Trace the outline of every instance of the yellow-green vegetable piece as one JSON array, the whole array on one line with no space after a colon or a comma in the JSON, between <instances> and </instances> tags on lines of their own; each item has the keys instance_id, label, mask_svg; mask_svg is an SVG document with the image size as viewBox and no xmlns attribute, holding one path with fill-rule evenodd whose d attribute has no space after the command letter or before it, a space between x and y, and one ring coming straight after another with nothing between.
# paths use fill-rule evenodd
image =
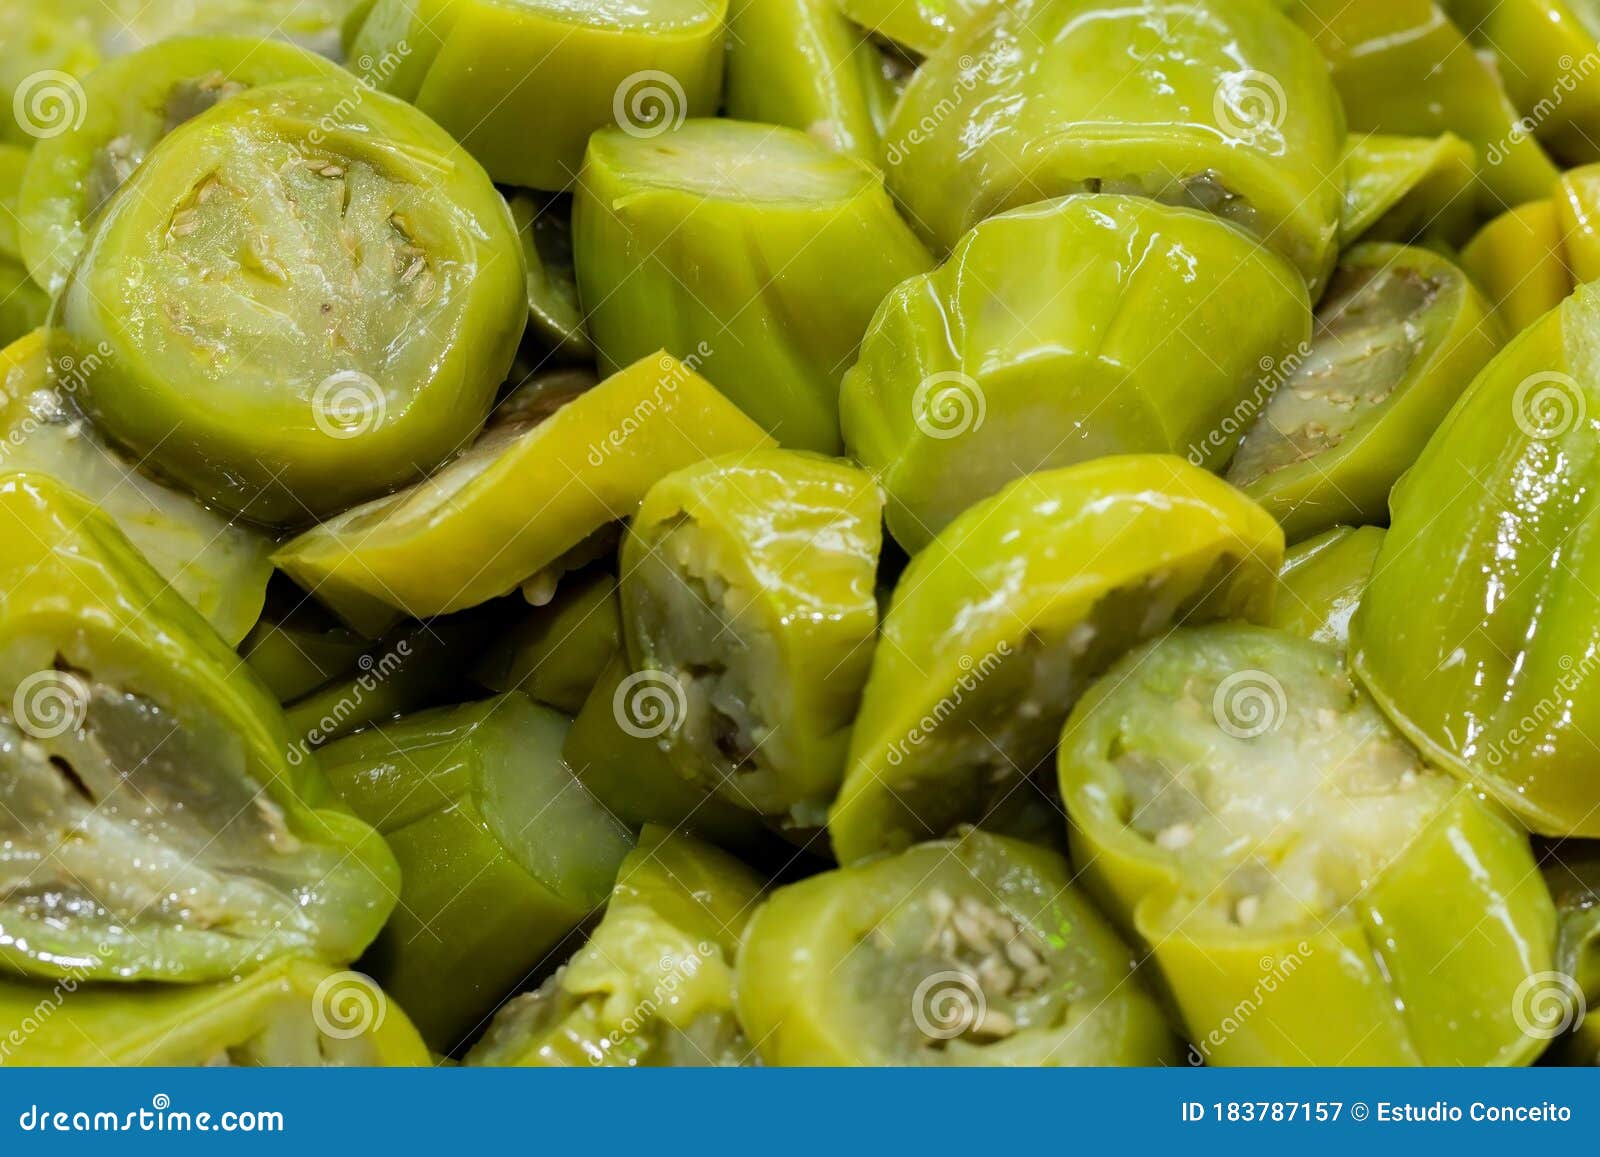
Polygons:
<instances>
[{"instance_id":1,"label":"yellow-green vegetable piece","mask_svg":"<svg viewBox=\"0 0 1600 1157\"><path fill-rule=\"evenodd\" d=\"M359 629L364 622L386 623L397 609L419 619L471 607L511 591L616 520L632 515L652 483L667 472L705 457L750 450L770 444L766 434L686 364L659 351L612 375L598 386L576 393L540 390L538 380L501 402L483 436L465 453L418 486L345 512L284 545L275 557L279 567Z\"/></svg>"},{"instance_id":2,"label":"yellow-green vegetable piece","mask_svg":"<svg viewBox=\"0 0 1600 1157\"><path fill-rule=\"evenodd\" d=\"M12 263L22 262L21 226L19 222L18 201L24 175L32 151L17 145L0 143L0 257Z\"/></svg>"},{"instance_id":3,"label":"yellow-green vegetable piece","mask_svg":"<svg viewBox=\"0 0 1600 1157\"><path fill-rule=\"evenodd\" d=\"M1465 387L1505 342L1504 330L1468 277L1448 259L1425 249L1365 242L1345 253L1319 306L1312 342L1281 368L1288 370L1240 443L1226 476L1281 521L1288 541L1296 542L1341 523L1380 524L1386 520L1390 488L1418 454Z\"/></svg>"},{"instance_id":4,"label":"yellow-green vegetable piece","mask_svg":"<svg viewBox=\"0 0 1600 1157\"><path fill-rule=\"evenodd\" d=\"M1218 1065L1478 1065L1528 1063L1545 1047L1519 1008L1527 981L1551 969L1556 915L1524 834L1495 804L1430 766L1351 682L1340 651L1267 628L1220 624L1178 631L1129 654L1081 699L1061 737L1060 774L1076 862L1096 896L1148 946L1199 1060Z\"/></svg>"},{"instance_id":5,"label":"yellow-green vegetable piece","mask_svg":"<svg viewBox=\"0 0 1600 1157\"><path fill-rule=\"evenodd\" d=\"M431 1064L429 1053L404 1011L364 975L305 960L285 960L268 965L244 978L197 985L86 985L70 979L51 985L0 979L0 1066L50 1066L420 1067Z\"/></svg>"},{"instance_id":6,"label":"yellow-green vegetable piece","mask_svg":"<svg viewBox=\"0 0 1600 1157\"><path fill-rule=\"evenodd\" d=\"M1309 283L1318 285L1332 263L1341 201L1344 121L1325 66L1307 37L1262 0L1134 0L1023 0L988 7L929 56L908 86L884 133L888 183L913 224L940 250L948 250L968 228L998 211L1072 192L1130 193L1211 212L1247 229L1291 262Z\"/></svg>"},{"instance_id":7,"label":"yellow-green vegetable piece","mask_svg":"<svg viewBox=\"0 0 1600 1157\"><path fill-rule=\"evenodd\" d=\"M577 714L607 666L622 647L621 615L616 577L602 569L563 578L550 604L528 608L489 648L474 667L474 677L485 686L499 693L518 692L570 714Z\"/></svg>"},{"instance_id":8,"label":"yellow-green vegetable piece","mask_svg":"<svg viewBox=\"0 0 1600 1157\"><path fill-rule=\"evenodd\" d=\"M1583 283L1600 279L1600 164L1592 164L1563 173L1555 186L1551 200L1563 241L1566 263L1575 283Z\"/></svg>"},{"instance_id":9,"label":"yellow-green vegetable piece","mask_svg":"<svg viewBox=\"0 0 1600 1157\"><path fill-rule=\"evenodd\" d=\"M1029 205L986 220L966 235L940 268L897 285L879 307L839 396L845 442L859 462L878 473L889 498L888 524L897 541L909 551L919 550L957 514L1023 474L1118 453L1174 453L1213 470L1225 465L1237 438L1269 393L1272 378L1263 368L1290 363L1312 333L1310 307L1303 282L1293 268L1241 231L1207 214L1126 196L1080 195Z\"/></svg>"},{"instance_id":10,"label":"yellow-green vegetable piece","mask_svg":"<svg viewBox=\"0 0 1600 1157\"><path fill-rule=\"evenodd\" d=\"M921 844L896 855L818 875L774 891L745 931L738 959L738 1007L745 1032L767 1064L811 1066L918 1065L943 1066L1094 1066L1171 1064L1177 1047L1162 1014L1133 967L1133 956L1104 919L1072 884L1065 858L1044 848L971 830L954 839Z\"/></svg>"},{"instance_id":11,"label":"yellow-green vegetable piece","mask_svg":"<svg viewBox=\"0 0 1600 1157\"><path fill-rule=\"evenodd\" d=\"M643 830L637 848L623 860L606 912L585 946L535 991L509 1001L465 1059L468 1065L548 1067L728 1066L744 1064L753 1053L741 1030L734 1011L734 960L740 936L760 898L763 879L728 854L688 836L650 825Z\"/></svg>"},{"instance_id":12,"label":"yellow-green vegetable piece","mask_svg":"<svg viewBox=\"0 0 1600 1157\"><path fill-rule=\"evenodd\" d=\"M276 958L310 955L332 962L351 961L373 939L392 907L399 883L395 861L376 832L334 803L315 761L291 755L289 734L277 705L237 658L104 515L81 496L46 476L17 473L0 481L0 664L0 927L0 969L36 976L195 982L243 973Z\"/></svg>"},{"instance_id":13,"label":"yellow-green vegetable piece","mask_svg":"<svg viewBox=\"0 0 1600 1157\"><path fill-rule=\"evenodd\" d=\"M946 834L959 824L980 822L1049 758L1067 713L1085 687L1128 648L1181 622L1221 618L1262 619L1270 609L1283 549L1282 531L1264 511L1220 479L1175 457L1130 454L1025 476L953 521L905 568L887 613L852 737L844 786L828 820L834 851L842 864Z\"/></svg>"},{"instance_id":14,"label":"yellow-green vegetable piece","mask_svg":"<svg viewBox=\"0 0 1600 1157\"><path fill-rule=\"evenodd\" d=\"M1345 164L1345 199L1339 227L1340 244L1346 246L1358 239L1407 242L1428 238L1459 245L1470 233L1475 222L1477 158L1472 145L1448 131L1434 137L1389 136L1373 132L1349 138Z\"/></svg>"},{"instance_id":15,"label":"yellow-green vegetable piece","mask_svg":"<svg viewBox=\"0 0 1600 1157\"><path fill-rule=\"evenodd\" d=\"M37 0L0 0L0 141L30 149L35 142L65 131L86 112L81 81L99 62L102 57L91 26L52 6L46 13Z\"/></svg>"},{"instance_id":16,"label":"yellow-green vegetable piece","mask_svg":"<svg viewBox=\"0 0 1600 1157\"><path fill-rule=\"evenodd\" d=\"M659 742L680 774L741 807L810 827L821 826L843 775L846 749L872 656L879 618L875 587L881 541L882 497L871 475L853 465L796 451L766 450L690 465L653 485L631 524L620 558L624 630L636 681L624 704L638 727L665 721Z\"/></svg>"},{"instance_id":17,"label":"yellow-green vegetable piece","mask_svg":"<svg viewBox=\"0 0 1600 1157\"><path fill-rule=\"evenodd\" d=\"M1338 526L1288 549L1279 576L1278 594L1265 625L1343 650L1348 642L1349 622L1365 591L1386 532L1374 526L1350 527Z\"/></svg>"},{"instance_id":18,"label":"yellow-green vegetable piece","mask_svg":"<svg viewBox=\"0 0 1600 1157\"><path fill-rule=\"evenodd\" d=\"M1516 335L1557 305L1571 292L1574 282L1566 262L1563 226L1553 201L1545 198L1515 207L1486 223L1461 251L1461 265L1494 304L1508 334Z\"/></svg>"},{"instance_id":19,"label":"yellow-green vegetable piece","mask_svg":"<svg viewBox=\"0 0 1600 1157\"><path fill-rule=\"evenodd\" d=\"M1393 492L1391 524L1368 589L1351 623L1351 662L1356 675L1398 727L1435 763L1499 799L1533 831L1550 836L1600 836L1600 612L1591 592L1600 581L1600 562L1588 536L1600 497L1600 287L1586 285L1512 341L1477 378Z\"/></svg>"}]
</instances>

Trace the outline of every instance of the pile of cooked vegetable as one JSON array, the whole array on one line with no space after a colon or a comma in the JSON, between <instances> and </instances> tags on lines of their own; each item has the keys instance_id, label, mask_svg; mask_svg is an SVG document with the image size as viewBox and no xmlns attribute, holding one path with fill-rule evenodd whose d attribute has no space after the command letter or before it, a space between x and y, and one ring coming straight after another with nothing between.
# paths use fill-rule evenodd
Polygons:
<instances>
[{"instance_id":1,"label":"pile of cooked vegetable","mask_svg":"<svg viewBox=\"0 0 1600 1157\"><path fill-rule=\"evenodd\" d=\"M1586 0L539 0L0 0L0 457L0 1064L250 1065L1467 1065L1599 1062L1600 736L1600 245L1600 6Z\"/></svg>"}]
</instances>

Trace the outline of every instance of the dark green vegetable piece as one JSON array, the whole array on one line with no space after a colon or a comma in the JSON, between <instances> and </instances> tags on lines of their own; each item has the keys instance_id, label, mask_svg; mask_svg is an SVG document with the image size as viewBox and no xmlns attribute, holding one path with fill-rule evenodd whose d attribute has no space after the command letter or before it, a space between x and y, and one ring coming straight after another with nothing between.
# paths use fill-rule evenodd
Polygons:
<instances>
[{"instance_id":1,"label":"dark green vegetable piece","mask_svg":"<svg viewBox=\"0 0 1600 1157\"><path fill-rule=\"evenodd\" d=\"M519 692L570 714L577 714L621 645L621 618L616 576L600 569L563 577L550 604L521 611L515 623L492 644L475 666L474 678L495 692Z\"/></svg>"},{"instance_id":2,"label":"dark green vegetable piece","mask_svg":"<svg viewBox=\"0 0 1600 1157\"><path fill-rule=\"evenodd\" d=\"M1372 526L1354 527L1336 527L1294 546L1286 553L1279 577L1278 593L1266 625L1344 650L1348 640L1349 622L1365 591L1386 532Z\"/></svg>"},{"instance_id":3,"label":"dark green vegetable piece","mask_svg":"<svg viewBox=\"0 0 1600 1157\"><path fill-rule=\"evenodd\" d=\"M545 198L521 191L509 199L512 216L519 233L527 271L527 294L533 335L559 359L583 361L594 359L595 350L587 335L579 302L573 261L569 198Z\"/></svg>"}]
</instances>

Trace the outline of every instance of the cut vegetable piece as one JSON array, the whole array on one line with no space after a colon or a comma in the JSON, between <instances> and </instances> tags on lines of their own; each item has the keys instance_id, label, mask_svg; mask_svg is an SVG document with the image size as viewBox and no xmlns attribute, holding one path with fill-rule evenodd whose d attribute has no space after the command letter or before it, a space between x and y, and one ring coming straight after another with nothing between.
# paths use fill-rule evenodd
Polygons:
<instances>
[{"instance_id":1,"label":"cut vegetable piece","mask_svg":"<svg viewBox=\"0 0 1600 1157\"><path fill-rule=\"evenodd\" d=\"M27 148L37 141L65 131L86 112L80 80L99 63L100 55L89 26L63 12L44 13L36 0L3 0L0 4L0 140Z\"/></svg>"},{"instance_id":2,"label":"cut vegetable piece","mask_svg":"<svg viewBox=\"0 0 1600 1157\"><path fill-rule=\"evenodd\" d=\"M1478 200L1481 211L1491 213L1546 195L1557 174L1554 164L1521 122L1492 63L1476 53L1434 0L1294 0L1287 10L1325 56L1352 132L1433 136L1450 131L1472 144L1478 155Z\"/></svg>"},{"instance_id":3,"label":"cut vegetable piece","mask_svg":"<svg viewBox=\"0 0 1600 1157\"><path fill-rule=\"evenodd\" d=\"M1431 768L1351 682L1338 650L1268 629L1230 623L1177 631L1129 654L1082 698L1063 732L1059 764L1073 847L1090 889L1148 945L1202 1060L1220 1065L1479 1065L1529 1062L1545 1043L1524 1030L1515 1007L1525 978L1550 967L1555 913L1522 831L1468 787ZM1252 1002L1251 1017L1237 1014L1241 1001Z\"/></svg>"},{"instance_id":4,"label":"cut vegetable piece","mask_svg":"<svg viewBox=\"0 0 1600 1157\"><path fill-rule=\"evenodd\" d=\"M21 263L0 257L0 346L10 345L43 326L49 316L50 302L46 294L33 283Z\"/></svg>"},{"instance_id":5,"label":"cut vegetable piece","mask_svg":"<svg viewBox=\"0 0 1600 1157\"><path fill-rule=\"evenodd\" d=\"M740 1020L766 1063L780 1065L966 1065L1090 1066L1170 1064L1176 1045L1157 1006L1133 970L1131 953L1070 881L1066 861L1056 853L1002 837L971 831L958 839L922 844L894 856L816 876L775 891L747 927L737 963Z\"/></svg>"},{"instance_id":6,"label":"cut vegetable piece","mask_svg":"<svg viewBox=\"0 0 1600 1157\"><path fill-rule=\"evenodd\" d=\"M1268 515L1225 482L1174 457L1118 456L1024 477L955 520L907 566L886 616L852 738L845 783L828 821L834 849L842 864L946 834L959 824L981 821L1050 756L1067 713L1081 691L1127 648L1180 622L1227 618L1262 619L1269 611L1283 549L1282 532Z\"/></svg>"},{"instance_id":7,"label":"cut vegetable piece","mask_svg":"<svg viewBox=\"0 0 1600 1157\"><path fill-rule=\"evenodd\" d=\"M1461 252L1461 267L1471 275L1493 304L1508 334L1517 335L1566 298L1575 284L1566 263L1563 229L1553 201L1539 200L1509 210L1483 226Z\"/></svg>"},{"instance_id":8,"label":"cut vegetable piece","mask_svg":"<svg viewBox=\"0 0 1600 1157\"><path fill-rule=\"evenodd\" d=\"M461 141L498 182L549 191L566 190L576 178L588 139L595 130L618 124L645 139L657 136L692 116L713 116L720 98L727 0L638 0L575 4L567 0L379 0L350 47L352 60L397 62L387 71L368 69L367 76L381 88L411 101Z\"/></svg>"},{"instance_id":9,"label":"cut vegetable piece","mask_svg":"<svg viewBox=\"0 0 1600 1157\"><path fill-rule=\"evenodd\" d=\"M396 609L421 618L477 605L513 590L614 521L632 515L651 484L662 475L704 457L749 450L770 443L761 430L684 363L658 352L577 395L523 388L500 404L489 427L471 449L426 481L406 491L348 511L289 542L276 555L278 565L353 625L389 618Z\"/></svg>"},{"instance_id":10,"label":"cut vegetable piece","mask_svg":"<svg viewBox=\"0 0 1600 1157\"><path fill-rule=\"evenodd\" d=\"M792 130L727 120L696 120L667 135L644 139L616 130L597 133L591 142L574 206L573 222L579 289L602 366L614 369L663 346L690 363L786 447L836 454L841 448L838 420L839 384L879 303L897 282L928 269L932 260L893 208L876 170Z\"/></svg>"},{"instance_id":11,"label":"cut vegetable piece","mask_svg":"<svg viewBox=\"0 0 1600 1157\"><path fill-rule=\"evenodd\" d=\"M1349 622L1367 587L1385 532L1376 526L1348 527L1340 526L1298 544L1286 553L1274 606L1266 625L1345 651L1348 640Z\"/></svg>"},{"instance_id":12,"label":"cut vegetable piece","mask_svg":"<svg viewBox=\"0 0 1600 1157\"><path fill-rule=\"evenodd\" d=\"M246 977L201 985L78 986L64 994L59 985L0 980L0 1066L247 1066L251 1067L428 1066L429 1053L405 1013L365 976L305 960L286 960L266 966Z\"/></svg>"},{"instance_id":13,"label":"cut vegetable piece","mask_svg":"<svg viewBox=\"0 0 1600 1157\"><path fill-rule=\"evenodd\" d=\"M473 676L487 688L501 693L518 692L570 714L577 714L611 660L621 649L621 617L616 576L597 570L564 578L550 604L528 609L488 650L476 665Z\"/></svg>"},{"instance_id":14,"label":"cut vegetable piece","mask_svg":"<svg viewBox=\"0 0 1600 1157\"><path fill-rule=\"evenodd\" d=\"M1317 285L1334 261L1345 131L1337 97L1314 47L1282 14L1254 0L1209 0L1203 5L1171 0L1024 0L990 6L956 31L919 69L893 113L885 135L891 189L919 230L942 251L951 248L965 231L995 212L1073 192L1129 193L1215 213L1254 234Z\"/></svg>"},{"instance_id":15,"label":"cut vegetable piece","mask_svg":"<svg viewBox=\"0 0 1600 1157\"><path fill-rule=\"evenodd\" d=\"M1477 159L1472 146L1450 132L1434 137L1389 136L1371 133L1349 139L1345 165L1345 199L1338 232L1342 246L1358 240L1410 242L1427 238L1459 245L1472 230L1476 209L1475 190Z\"/></svg>"},{"instance_id":16,"label":"cut vegetable piece","mask_svg":"<svg viewBox=\"0 0 1600 1157\"><path fill-rule=\"evenodd\" d=\"M1600 279L1600 163L1572 170L1563 174L1556 184L1551 200L1562 237L1567 266L1575 282L1582 283Z\"/></svg>"},{"instance_id":17,"label":"cut vegetable piece","mask_svg":"<svg viewBox=\"0 0 1600 1157\"><path fill-rule=\"evenodd\" d=\"M1386 520L1391 486L1414 460L1456 399L1505 341L1503 329L1466 275L1446 258L1421 249L1369 242L1346 252L1318 309L1312 343L1287 366L1287 373L1240 444L1226 476L1279 520L1292 543L1342 523L1381 523Z\"/></svg>"},{"instance_id":18,"label":"cut vegetable piece","mask_svg":"<svg viewBox=\"0 0 1600 1157\"><path fill-rule=\"evenodd\" d=\"M919 56L927 56L944 44L962 25L971 21L975 14L988 8L993 0L853 0L838 0L839 8L851 21L874 34Z\"/></svg>"},{"instance_id":19,"label":"cut vegetable piece","mask_svg":"<svg viewBox=\"0 0 1600 1157\"><path fill-rule=\"evenodd\" d=\"M741 1032L734 1010L734 960L739 937L759 899L763 880L726 853L660 827L646 827L635 850L623 860L606 913L584 947L536 991L513 999L500 1010L484 1037L467 1056L468 1065L555 1067L576 1066L723 1066L744 1064L752 1051Z\"/></svg>"},{"instance_id":20,"label":"cut vegetable piece","mask_svg":"<svg viewBox=\"0 0 1600 1157\"><path fill-rule=\"evenodd\" d=\"M604 903L633 838L567 771L559 754L569 725L565 717L519 696L507 696L471 705L417 715L345 739L324 749L323 760L336 792L385 835L400 862L404 881L397 909L367 959L379 981L409 1013L431 1048L447 1053L472 1035L498 1002L538 969L542 961L590 912Z\"/></svg>"},{"instance_id":21,"label":"cut vegetable piece","mask_svg":"<svg viewBox=\"0 0 1600 1157\"><path fill-rule=\"evenodd\" d=\"M588 338L579 304L574 268L570 224L570 200L566 198L544 199L525 192L512 196L509 203L519 233L527 271L527 291L531 325L538 340L563 359L591 360L596 352Z\"/></svg>"},{"instance_id":22,"label":"cut vegetable piece","mask_svg":"<svg viewBox=\"0 0 1600 1157\"><path fill-rule=\"evenodd\" d=\"M189 35L233 35L282 38L333 59L339 57L339 28L353 0L163 0L162 4L143 0L56 0L57 4L94 29L98 43L108 57L119 56L174 37Z\"/></svg>"},{"instance_id":23,"label":"cut vegetable piece","mask_svg":"<svg viewBox=\"0 0 1600 1157\"><path fill-rule=\"evenodd\" d=\"M1210 469L1224 466L1238 430L1248 425L1273 384L1262 368L1291 363L1311 333L1311 312L1304 285L1293 268L1241 232L1206 214L1125 196L1080 195L1032 205L989 219L967 234L941 268L898 285L880 305L839 395L845 442L857 460L878 473L890 497L888 523L897 541L914 553L961 511L1025 473L1118 453L1179 453Z\"/></svg>"},{"instance_id":24,"label":"cut vegetable piece","mask_svg":"<svg viewBox=\"0 0 1600 1157\"><path fill-rule=\"evenodd\" d=\"M398 884L395 862L375 832L346 812L328 806L327 786L313 761L289 759L289 737L277 706L203 621L85 499L45 476L11 473L0 484L0 639L0 958L6 968L29 975L91 979L202 981L239 974L275 958L305 954L340 962L357 956L387 918Z\"/></svg>"},{"instance_id":25,"label":"cut vegetable piece","mask_svg":"<svg viewBox=\"0 0 1600 1157\"><path fill-rule=\"evenodd\" d=\"M90 220L133 173L153 147L173 129L216 104L250 88L279 81L346 76L334 63L293 45L244 37L189 37L162 42L107 63L91 72L83 83L85 117L62 133L37 142L20 198L25 263L36 283L54 295L62 288L72 266L85 247Z\"/></svg>"},{"instance_id":26,"label":"cut vegetable piece","mask_svg":"<svg viewBox=\"0 0 1600 1157\"><path fill-rule=\"evenodd\" d=\"M1571 297L1512 341L1477 378L1393 492L1391 524L1367 591L1351 623L1351 658L1355 673L1384 710L1430 760L1497 797L1534 831L1548 835L1600 836L1600 613L1592 592L1600 582L1600 555L1589 532L1600 512L1600 286L1580 286Z\"/></svg>"},{"instance_id":27,"label":"cut vegetable piece","mask_svg":"<svg viewBox=\"0 0 1600 1157\"><path fill-rule=\"evenodd\" d=\"M48 475L81 494L112 520L153 567L232 646L258 621L271 571L272 539L254 527L231 523L184 493L148 477L115 450L102 443L73 400L89 370L81 365L52 365L40 330L0 350L0 467Z\"/></svg>"},{"instance_id":28,"label":"cut vegetable piece","mask_svg":"<svg viewBox=\"0 0 1600 1157\"><path fill-rule=\"evenodd\" d=\"M1560 976L1570 979L1571 985L1560 985L1573 1007L1570 1011L1582 1016L1584 1008L1600 1000L1600 850L1595 844L1579 841L1565 841L1551 846L1541 855L1541 867L1555 903L1559 925L1556 953L1557 970Z\"/></svg>"},{"instance_id":29,"label":"cut vegetable piece","mask_svg":"<svg viewBox=\"0 0 1600 1157\"><path fill-rule=\"evenodd\" d=\"M238 648L241 657L280 703L289 703L354 670L371 642L339 624L309 597L285 581L278 585L268 585L265 611Z\"/></svg>"},{"instance_id":30,"label":"cut vegetable piece","mask_svg":"<svg viewBox=\"0 0 1600 1157\"><path fill-rule=\"evenodd\" d=\"M876 164L880 161L882 128L895 97L877 46L855 26L834 0L732 0L730 7L723 115L737 120L775 124L803 131L834 151Z\"/></svg>"},{"instance_id":31,"label":"cut vegetable piece","mask_svg":"<svg viewBox=\"0 0 1600 1157\"><path fill-rule=\"evenodd\" d=\"M784 817L798 827L820 827L842 778L849 735L872 657L878 619L875 584L881 540L882 498L872 476L852 465L795 451L768 450L698 463L671 474L651 488L632 523L621 556L623 619L630 659L637 674L624 706L635 725L664 723L659 740L679 773L749 811Z\"/></svg>"},{"instance_id":32,"label":"cut vegetable piece","mask_svg":"<svg viewBox=\"0 0 1600 1157\"><path fill-rule=\"evenodd\" d=\"M106 207L60 299L52 352L82 362L103 343L111 351L84 382L86 407L109 435L216 507L275 524L309 521L414 479L468 443L478 430L513 357L527 318L521 250L505 203L478 166L434 124L400 101L369 91L351 105L349 81L297 81L241 92L172 131Z\"/></svg>"}]
</instances>

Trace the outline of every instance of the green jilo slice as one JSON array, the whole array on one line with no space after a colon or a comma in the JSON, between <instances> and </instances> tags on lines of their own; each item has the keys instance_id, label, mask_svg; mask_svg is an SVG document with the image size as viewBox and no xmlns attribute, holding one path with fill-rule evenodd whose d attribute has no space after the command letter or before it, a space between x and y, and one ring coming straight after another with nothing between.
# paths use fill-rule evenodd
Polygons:
<instances>
[{"instance_id":1,"label":"green jilo slice","mask_svg":"<svg viewBox=\"0 0 1600 1157\"><path fill-rule=\"evenodd\" d=\"M1137 1065L1167 1063L1175 1057L1174 1041L1159 1010L1135 973L1128 948L1070 882L1066 861L1058 854L1018 841L974 831L953 840L925 843L894 856L822 874L776 891L747 927L737 962L740 1021L765 1062L780 1065Z\"/></svg>"},{"instance_id":2,"label":"green jilo slice","mask_svg":"<svg viewBox=\"0 0 1600 1157\"><path fill-rule=\"evenodd\" d=\"M1059 760L1062 795L1072 824L1073 859L1104 904L1148 946L1201 1057L1216 1064L1503 1064L1529 1061L1543 1048L1519 1005L1525 980L1552 967L1555 912L1522 830L1469 786L1429 767L1350 679L1338 650L1269 629L1230 624L1180 630L1127 655L1080 701L1063 733Z\"/></svg>"},{"instance_id":3,"label":"green jilo slice","mask_svg":"<svg viewBox=\"0 0 1600 1157\"><path fill-rule=\"evenodd\" d=\"M83 83L83 119L62 133L42 139L35 145L20 200L24 257L33 279L52 294L59 292L74 261L84 248L91 218L127 180L157 142L174 128L223 100L258 85L303 78L337 78L345 75L327 59L286 43L247 37L199 37L168 40L101 65Z\"/></svg>"},{"instance_id":4,"label":"green jilo slice","mask_svg":"<svg viewBox=\"0 0 1600 1157\"><path fill-rule=\"evenodd\" d=\"M676 131L643 140L620 130L601 131L591 138L574 204L573 233L580 296L603 369L615 369L663 347L692 365L786 447L836 454L842 447L838 417L839 384L881 299L901 280L930 268L931 258L893 208L878 171L792 129L719 119L689 121Z\"/></svg>"},{"instance_id":5,"label":"green jilo slice","mask_svg":"<svg viewBox=\"0 0 1600 1157\"><path fill-rule=\"evenodd\" d=\"M1427 250L1375 243L1359 245L1344 255L1317 313L1311 347L1282 366L1287 373L1258 419L1244 436L1227 476L1279 519L1292 543L1340 523L1384 523L1390 488L1415 458L1464 388L1499 349L1506 336L1487 303L1463 272L1447 259Z\"/></svg>"},{"instance_id":6,"label":"green jilo slice","mask_svg":"<svg viewBox=\"0 0 1600 1157\"><path fill-rule=\"evenodd\" d=\"M333 803L315 761L290 759L288 730L277 705L208 626L141 557L114 525L80 496L44 476L10 474L0 484L0 686L0 966L38 976L195 982L243 973L271 959L304 955L339 963L357 957L384 923L400 886L395 861L375 831Z\"/></svg>"}]
</instances>

